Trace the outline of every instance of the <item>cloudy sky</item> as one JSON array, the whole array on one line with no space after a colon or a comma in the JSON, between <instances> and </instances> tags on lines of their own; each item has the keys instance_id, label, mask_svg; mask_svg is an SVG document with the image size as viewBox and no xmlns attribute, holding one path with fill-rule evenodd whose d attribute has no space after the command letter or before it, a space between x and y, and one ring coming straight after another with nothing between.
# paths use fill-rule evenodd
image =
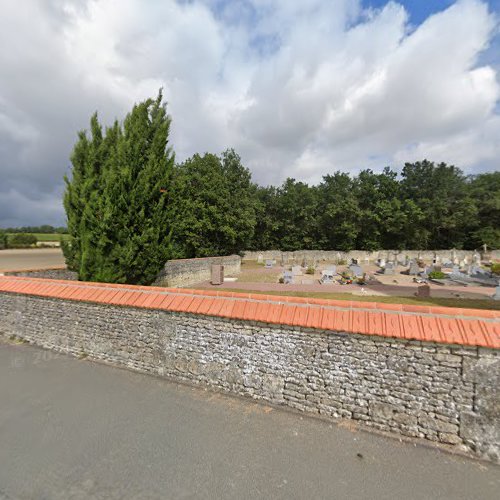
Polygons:
<instances>
[{"instance_id":1,"label":"cloudy sky","mask_svg":"<svg viewBox=\"0 0 500 500\"><path fill-rule=\"evenodd\" d=\"M379 170L387 164L399 169L404 162L426 158L455 164L469 173L500 169L500 0L410 0L406 1L358 0L0 0L0 226L49 223L65 224L61 202L62 178L70 169L68 158L78 130L88 127L89 116L97 109L104 124L124 115L133 103L153 95L163 86L173 120L171 141L179 161L196 152L219 152L228 147L235 147L260 184L277 184L288 176L317 183L323 174L337 170L355 172L367 167Z\"/></svg>"}]
</instances>

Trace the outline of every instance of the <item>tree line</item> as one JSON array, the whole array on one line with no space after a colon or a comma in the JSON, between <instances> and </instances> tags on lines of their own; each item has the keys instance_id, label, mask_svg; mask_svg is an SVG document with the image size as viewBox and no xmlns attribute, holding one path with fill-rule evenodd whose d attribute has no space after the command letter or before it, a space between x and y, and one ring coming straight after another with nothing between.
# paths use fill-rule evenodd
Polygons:
<instances>
[{"instance_id":1,"label":"tree line","mask_svg":"<svg viewBox=\"0 0 500 500\"><path fill-rule=\"evenodd\" d=\"M57 227L50 225L42 225L40 226L32 226L10 227L4 228L0 229L0 230L10 234L22 233L54 234L67 234L67 227Z\"/></svg>"},{"instance_id":2,"label":"tree line","mask_svg":"<svg viewBox=\"0 0 500 500\"><path fill-rule=\"evenodd\" d=\"M405 164L400 174L387 167L380 174L367 169L354 176L341 172L325 175L319 185L312 185L289 178L280 186L258 186L236 152L230 149L221 154L197 154L177 164L169 142L170 120L160 92L157 98L136 104L124 120L104 129L95 114L91 119L90 132L80 132L71 157L71 175L66 178L64 202L70 239L63 247L68 265L79 273L80 279L129 283L151 283L166 261L171 258L188 258L239 253L245 250L279 249L289 251L304 249L333 249L344 250L476 248L485 243L492 248L500 248L500 172L468 176L454 166L425 161Z\"/></svg>"}]
</instances>

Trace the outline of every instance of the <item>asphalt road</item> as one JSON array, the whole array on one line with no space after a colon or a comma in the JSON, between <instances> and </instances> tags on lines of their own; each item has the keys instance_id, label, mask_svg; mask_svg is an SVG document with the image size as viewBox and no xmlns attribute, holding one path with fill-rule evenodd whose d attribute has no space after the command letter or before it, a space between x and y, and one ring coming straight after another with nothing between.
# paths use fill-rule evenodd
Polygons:
<instances>
[{"instance_id":1,"label":"asphalt road","mask_svg":"<svg viewBox=\"0 0 500 500\"><path fill-rule=\"evenodd\" d=\"M57 267L66 264L60 248L42 249L34 249L14 249L0 250L0 272L11 270L40 269Z\"/></svg>"},{"instance_id":2,"label":"asphalt road","mask_svg":"<svg viewBox=\"0 0 500 500\"><path fill-rule=\"evenodd\" d=\"M26 345L13 345L0 342L0 499L121 499L216 498L445 499L496 499L500 490L500 467L365 432L354 432L346 428L240 399L232 398L87 361L67 357Z\"/></svg>"}]
</instances>

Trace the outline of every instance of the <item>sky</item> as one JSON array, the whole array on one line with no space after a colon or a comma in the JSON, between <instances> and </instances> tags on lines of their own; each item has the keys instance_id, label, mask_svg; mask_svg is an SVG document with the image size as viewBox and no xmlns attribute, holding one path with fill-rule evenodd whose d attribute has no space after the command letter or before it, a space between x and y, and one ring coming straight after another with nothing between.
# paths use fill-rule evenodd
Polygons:
<instances>
[{"instance_id":1,"label":"sky","mask_svg":"<svg viewBox=\"0 0 500 500\"><path fill-rule=\"evenodd\" d=\"M399 170L405 162L425 159L455 164L468 174L500 169L500 0L421 0L397 1L371 0L9 0L0 0L0 227L43 224L64 225L65 219L61 198L64 187L63 176L70 173L70 154L79 130L88 128L90 116L96 109L104 125L123 118L135 102L155 96L162 86L172 120L170 141L179 162L197 152L219 153L229 147L235 148L259 185L278 184L288 177L312 183L320 182L323 175L339 170L355 174L366 167L378 171L388 165Z\"/></svg>"}]
</instances>

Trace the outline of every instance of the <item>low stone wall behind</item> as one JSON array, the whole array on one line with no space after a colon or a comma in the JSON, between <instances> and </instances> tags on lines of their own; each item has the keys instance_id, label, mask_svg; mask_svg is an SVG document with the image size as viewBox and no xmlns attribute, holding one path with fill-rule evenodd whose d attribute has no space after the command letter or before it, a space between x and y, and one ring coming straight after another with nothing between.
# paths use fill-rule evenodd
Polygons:
<instances>
[{"instance_id":1,"label":"low stone wall behind","mask_svg":"<svg viewBox=\"0 0 500 500\"><path fill-rule=\"evenodd\" d=\"M153 284L153 286L172 287L182 287L188 286L211 279L211 266L214 264L223 264L225 276L240 274L241 268L241 258L238 254L230 256L171 260L167 262L164 268Z\"/></svg>"},{"instance_id":2,"label":"low stone wall behind","mask_svg":"<svg viewBox=\"0 0 500 500\"><path fill-rule=\"evenodd\" d=\"M442 260L444 259L453 261L456 258L460 260L467 259L469 263L473 262L474 251L462 250L438 250L434 251L430 250L405 250L401 251L393 250L383 250L371 252L354 250L349 252L345 252L334 250L323 251L317 250L301 250L290 252L275 250L268 250L266 251L247 251L244 253L243 260L260 260L273 259L279 261L283 260L286 263L300 263L304 260L308 263L324 261L335 262L340 260L344 260L348 263L353 259L357 259L360 264L368 262L374 262L380 258L388 260L395 258L421 259L430 263L436 255ZM498 260L500 256L499 250L489 252L490 258Z\"/></svg>"},{"instance_id":3,"label":"low stone wall behind","mask_svg":"<svg viewBox=\"0 0 500 500\"><path fill-rule=\"evenodd\" d=\"M6 276L11 276L28 277L49 279L64 280L68 280L73 281L78 280L78 273L64 268L56 268L54 269L26 270L22 271L9 271L2 273Z\"/></svg>"},{"instance_id":4,"label":"low stone wall behind","mask_svg":"<svg viewBox=\"0 0 500 500\"><path fill-rule=\"evenodd\" d=\"M110 288L75 285L84 290L94 290L114 296L116 301L133 300L153 308L127 307L28 295L22 293L0 292L0 334L20 337L35 344L61 352L108 362L135 370L189 382L325 416L352 419L375 429L452 445L497 462L500 458L500 358L499 349L409 340L266 323L154 309L163 300L171 301L170 297L135 287L128 300L123 287ZM179 298L178 305L197 300L199 309L215 300L209 297L194 299L187 296ZM52 285L48 283L39 293L50 294Z\"/></svg>"}]
</instances>

